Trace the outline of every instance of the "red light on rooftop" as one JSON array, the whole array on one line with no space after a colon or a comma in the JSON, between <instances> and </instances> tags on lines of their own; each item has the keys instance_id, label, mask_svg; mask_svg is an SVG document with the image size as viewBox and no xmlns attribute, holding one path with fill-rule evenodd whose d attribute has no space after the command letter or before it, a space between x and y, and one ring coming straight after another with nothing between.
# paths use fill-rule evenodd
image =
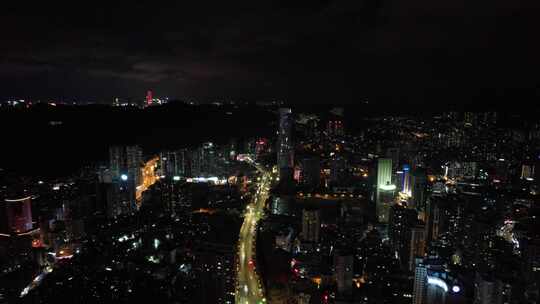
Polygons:
<instances>
[{"instance_id":1,"label":"red light on rooftop","mask_svg":"<svg viewBox=\"0 0 540 304\"><path fill-rule=\"evenodd\" d=\"M153 101L153 92L150 90L147 91L146 99L147 105L151 105Z\"/></svg>"}]
</instances>

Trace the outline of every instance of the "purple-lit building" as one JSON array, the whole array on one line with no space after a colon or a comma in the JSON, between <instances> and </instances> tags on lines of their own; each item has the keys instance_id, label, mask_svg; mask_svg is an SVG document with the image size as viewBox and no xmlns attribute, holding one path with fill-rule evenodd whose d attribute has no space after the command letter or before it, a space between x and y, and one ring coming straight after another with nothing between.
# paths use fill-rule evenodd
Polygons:
<instances>
[{"instance_id":1,"label":"purple-lit building","mask_svg":"<svg viewBox=\"0 0 540 304\"><path fill-rule=\"evenodd\" d=\"M6 198L4 201L3 214L4 212L4 218L3 222L5 223L2 229L4 233L16 233L18 234L27 232L32 230L33 226L32 222L31 201L31 196L22 197Z\"/></svg>"}]
</instances>

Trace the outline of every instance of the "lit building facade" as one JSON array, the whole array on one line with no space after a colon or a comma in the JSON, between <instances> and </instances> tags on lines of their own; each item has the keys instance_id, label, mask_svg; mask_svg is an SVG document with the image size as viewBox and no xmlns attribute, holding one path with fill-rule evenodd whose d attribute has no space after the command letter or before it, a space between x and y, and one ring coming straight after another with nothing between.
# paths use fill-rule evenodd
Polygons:
<instances>
[{"instance_id":1,"label":"lit building facade","mask_svg":"<svg viewBox=\"0 0 540 304\"><path fill-rule=\"evenodd\" d=\"M277 154L277 161L278 167L280 171L280 178L286 178L290 173L292 176L292 172L294 165L294 144L292 136L293 129L293 125L294 121L292 115L292 110L289 108L279 108L279 124L278 131Z\"/></svg>"},{"instance_id":2,"label":"lit building facade","mask_svg":"<svg viewBox=\"0 0 540 304\"><path fill-rule=\"evenodd\" d=\"M143 184L143 168L142 149L137 146L114 146L109 148L109 170L103 173L99 180L105 183L110 183L111 187L106 187L108 194L106 195L107 199L107 208L109 217L115 217L121 214L126 214L135 211L138 205L138 187Z\"/></svg>"},{"instance_id":3,"label":"lit building facade","mask_svg":"<svg viewBox=\"0 0 540 304\"><path fill-rule=\"evenodd\" d=\"M168 178L174 178L175 176L182 177L188 177L188 158L189 160L188 151L185 149L175 151L165 151L160 153L160 166L159 175L164 176Z\"/></svg>"},{"instance_id":4,"label":"lit building facade","mask_svg":"<svg viewBox=\"0 0 540 304\"><path fill-rule=\"evenodd\" d=\"M413 292L413 304L424 304L439 303L443 304L456 303L466 303L464 295L463 284L458 281L438 260L427 260L417 259L416 263Z\"/></svg>"},{"instance_id":5,"label":"lit building facade","mask_svg":"<svg viewBox=\"0 0 540 304\"><path fill-rule=\"evenodd\" d=\"M525 179L530 180L534 179L535 173L535 166L526 164L527 165L522 165L521 175L521 179Z\"/></svg>"},{"instance_id":6,"label":"lit building facade","mask_svg":"<svg viewBox=\"0 0 540 304\"><path fill-rule=\"evenodd\" d=\"M388 223L389 209L394 200L394 192L396 188L392 183L392 160L387 158L381 158L378 160L377 171L377 177L376 200L376 215L379 223L386 224Z\"/></svg>"},{"instance_id":7,"label":"lit building facade","mask_svg":"<svg viewBox=\"0 0 540 304\"><path fill-rule=\"evenodd\" d=\"M395 254L399 259L403 268L410 270L414 270L414 261L416 257L423 257L424 251L424 243L425 229L423 225L418 225L417 214L415 210L410 209L403 205L399 204L394 204L389 211L389 219L388 234L391 247Z\"/></svg>"},{"instance_id":8,"label":"lit building facade","mask_svg":"<svg viewBox=\"0 0 540 304\"><path fill-rule=\"evenodd\" d=\"M411 179L410 168L408 165L404 165L403 168L403 175L402 192L409 196L411 196L412 192L411 185Z\"/></svg>"},{"instance_id":9,"label":"lit building facade","mask_svg":"<svg viewBox=\"0 0 540 304\"><path fill-rule=\"evenodd\" d=\"M343 121L338 119L334 119L336 120L332 120L328 121L327 126L327 135L330 137L338 137L343 136L345 132L344 131Z\"/></svg>"},{"instance_id":10,"label":"lit building facade","mask_svg":"<svg viewBox=\"0 0 540 304\"><path fill-rule=\"evenodd\" d=\"M389 189L392 188L392 159L386 158L379 158L378 160L377 173L377 188L384 191Z\"/></svg>"},{"instance_id":11,"label":"lit building facade","mask_svg":"<svg viewBox=\"0 0 540 304\"><path fill-rule=\"evenodd\" d=\"M32 220L31 201L31 196L28 196L20 198L14 198L4 199L5 221L6 224L3 230L7 233L24 233L32 230L33 226Z\"/></svg>"}]
</instances>

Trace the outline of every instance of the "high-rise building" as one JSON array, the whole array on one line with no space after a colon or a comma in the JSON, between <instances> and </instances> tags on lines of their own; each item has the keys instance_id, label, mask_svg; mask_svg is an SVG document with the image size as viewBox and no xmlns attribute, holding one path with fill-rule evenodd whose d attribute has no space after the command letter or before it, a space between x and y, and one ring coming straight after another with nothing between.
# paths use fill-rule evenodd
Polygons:
<instances>
[{"instance_id":1,"label":"high-rise building","mask_svg":"<svg viewBox=\"0 0 540 304\"><path fill-rule=\"evenodd\" d=\"M525 275L528 280L532 280L537 277L540 270L540 238L534 237L526 240L525 245L523 249L525 262Z\"/></svg>"},{"instance_id":2,"label":"high-rise building","mask_svg":"<svg viewBox=\"0 0 540 304\"><path fill-rule=\"evenodd\" d=\"M301 293L296 296L296 300L298 304L307 304L311 303L310 300L312 295L304 293Z\"/></svg>"},{"instance_id":3,"label":"high-rise building","mask_svg":"<svg viewBox=\"0 0 540 304\"><path fill-rule=\"evenodd\" d=\"M126 166L129 177L133 179L135 187L142 183L142 173L141 169L143 162L142 149L138 146L125 146L126 156Z\"/></svg>"},{"instance_id":4,"label":"high-rise building","mask_svg":"<svg viewBox=\"0 0 540 304\"><path fill-rule=\"evenodd\" d=\"M389 209L394 199L394 192L396 188L392 183L392 160L385 158L381 158L378 160L377 173L376 200L376 215L379 222L380 223L384 224L388 223Z\"/></svg>"},{"instance_id":5,"label":"high-rise building","mask_svg":"<svg viewBox=\"0 0 540 304\"><path fill-rule=\"evenodd\" d=\"M277 159L278 167L280 171L280 178L287 179L292 179L292 173L294 166L294 145L292 135L293 137L293 125L294 121L292 115L292 110L289 108L279 108L279 126L278 130L277 151Z\"/></svg>"},{"instance_id":6,"label":"high-rise building","mask_svg":"<svg viewBox=\"0 0 540 304\"><path fill-rule=\"evenodd\" d=\"M159 167L158 174L161 176L165 176L170 177L173 175L174 165L174 159L175 157L174 152L167 151L163 151L160 153L159 160Z\"/></svg>"},{"instance_id":7,"label":"high-rise building","mask_svg":"<svg viewBox=\"0 0 540 304\"><path fill-rule=\"evenodd\" d=\"M443 304L452 303L466 303L462 283L450 273L449 273L440 260L425 260L417 259L416 261L413 296L413 304L424 304L439 303Z\"/></svg>"},{"instance_id":8,"label":"high-rise building","mask_svg":"<svg viewBox=\"0 0 540 304\"><path fill-rule=\"evenodd\" d=\"M327 135L332 138L333 137L339 137L344 135L344 131L343 122L341 119L336 119L328 121L327 126Z\"/></svg>"},{"instance_id":9,"label":"high-rise building","mask_svg":"<svg viewBox=\"0 0 540 304\"><path fill-rule=\"evenodd\" d=\"M464 114L463 121L466 127L467 126L473 126L475 125L477 120L477 116L475 113L471 112L465 112Z\"/></svg>"},{"instance_id":10,"label":"high-rise building","mask_svg":"<svg viewBox=\"0 0 540 304\"><path fill-rule=\"evenodd\" d=\"M4 233L23 233L32 230L33 226L32 220L31 201L31 196L26 196L22 197L18 197L6 198L4 201L4 209L3 211L5 215L3 218L2 222L5 223L2 229Z\"/></svg>"},{"instance_id":11,"label":"high-rise building","mask_svg":"<svg viewBox=\"0 0 540 304\"><path fill-rule=\"evenodd\" d=\"M400 150L398 147L395 147L387 149L386 156L388 158L392 160L392 163L396 169L399 164L399 160Z\"/></svg>"},{"instance_id":12,"label":"high-rise building","mask_svg":"<svg viewBox=\"0 0 540 304\"><path fill-rule=\"evenodd\" d=\"M415 262L417 258L423 258L426 252L425 227L422 223L418 223L413 227L411 227L409 240L410 240L409 248L408 261L408 270L413 271L415 266Z\"/></svg>"},{"instance_id":13,"label":"high-rise building","mask_svg":"<svg viewBox=\"0 0 540 304\"><path fill-rule=\"evenodd\" d=\"M303 240L309 242L317 242L319 241L321 221L320 223L320 210L308 210L304 209L302 215L302 230L301 235Z\"/></svg>"},{"instance_id":14,"label":"high-rise building","mask_svg":"<svg viewBox=\"0 0 540 304\"><path fill-rule=\"evenodd\" d=\"M159 163L160 165L159 175L164 176L168 178L174 178L175 176L182 177L187 177L187 160L188 156L187 154L187 150L183 149L176 151L165 151L160 153Z\"/></svg>"},{"instance_id":15,"label":"high-rise building","mask_svg":"<svg viewBox=\"0 0 540 304\"><path fill-rule=\"evenodd\" d=\"M353 275L353 261L354 263L353 255L346 252L342 252L338 250L335 251L334 260L335 273L336 279L338 296L346 296L351 294L352 290L353 282L352 283Z\"/></svg>"},{"instance_id":16,"label":"high-rise building","mask_svg":"<svg viewBox=\"0 0 540 304\"><path fill-rule=\"evenodd\" d=\"M135 182L139 182L141 177L140 169L142 164L142 149L137 146L112 146L109 150L109 166L111 174L113 179L121 179L123 175L126 175L130 173L133 174L133 178L135 178Z\"/></svg>"},{"instance_id":17,"label":"high-rise building","mask_svg":"<svg viewBox=\"0 0 540 304\"><path fill-rule=\"evenodd\" d=\"M425 226L426 234L425 232L426 244L432 243L431 242L438 239L441 234L445 232L443 227L449 226L448 221L450 220L452 212L448 209L448 205L445 199L441 197L429 196L431 197L427 200L425 218Z\"/></svg>"},{"instance_id":18,"label":"high-rise building","mask_svg":"<svg viewBox=\"0 0 540 304\"><path fill-rule=\"evenodd\" d=\"M262 155L267 152L268 148L268 139L264 138L260 138L256 141L255 146L255 154L256 158L258 158Z\"/></svg>"},{"instance_id":19,"label":"high-rise building","mask_svg":"<svg viewBox=\"0 0 540 304\"><path fill-rule=\"evenodd\" d=\"M395 204L389 208L389 221L388 234L391 246L396 255L399 259L403 268L405 269L409 269L409 262L416 254L417 249L414 247L419 240L413 240L413 228L416 226L417 220L417 214L415 210L407 208L403 205L399 204ZM418 238L420 236L416 234L414 237Z\"/></svg>"},{"instance_id":20,"label":"high-rise building","mask_svg":"<svg viewBox=\"0 0 540 304\"><path fill-rule=\"evenodd\" d=\"M271 214L278 215L292 215L294 210L292 210L291 206L293 205L289 196L278 196L273 198L271 203L270 204L270 210Z\"/></svg>"},{"instance_id":21,"label":"high-rise building","mask_svg":"<svg viewBox=\"0 0 540 304\"><path fill-rule=\"evenodd\" d=\"M467 162L450 162L447 166L446 176L450 178L456 178L460 179L467 178L473 178L477 177L478 173L478 163L473 161Z\"/></svg>"},{"instance_id":22,"label":"high-rise building","mask_svg":"<svg viewBox=\"0 0 540 304\"><path fill-rule=\"evenodd\" d=\"M203 143L200 151L201 155L200 154L201 162L201 171L204 176L214 176L219 175L218 168L218 154L215 147L214 143L210 142Z\"/></svg>"},{"instance_id":23,"label":"high-rise building","mask_svg":"<svg viewBox=\"0 0 540 304\"><path fill-rule=\"evenodd\" d=\"M320 139L319 121L320 121L318 116L314 115L299 114L300 118L297 120L298 125L297 126L299 131L303 138L312 139Z\"/></svg>"},{"instance_id":24,"label":"high-rise building","mask_svg":"<svg viewBox=\"0 0 540 304\"><path fill-rule=\"evenodd\" d=\"M217 176L221 174L219 165L222 158L215 145L211 142L206 142L196 149L193 150L191 154L191 175L195 177L201 176L205 177L212 176Z\"/></svg>"},{"instance_id":25,"label":"high-rise building","mask_svg":"<svg viewBox=\"0 0 540 304\"><path fill-rule=\"evenodd\" d=\"M341 186L347 183L348 179L347 163L347 159L341 156L338 156L330 160L330 184L331 184L335 186Z\"/></svg>"},{"instance_id":26,"label":"high-rise building","mask_svg":"<svg viewBox=\"0 0 540 304\"><path fill-rule=\"evenodd\" d=\"M200 148L196 148L198 149L191 150L190 161L191 159L190 165L191 163L190 169L191 167L191 176L196 177L202 176L202 164Z\"/></svg>"},{"instance_id":27,"label":"high-rise building","mask_svg":"<svg viewBox=\"0 0 540 304\"><path fill-rule=\"evenodd\" d=\"M124 166L124 151L123 147L119 146L113 146L109 148L109 166L111 177L112 178L116 178L121 175L120 174L121 171Z\"/></svg>"},{"instance_id":28,"label":"high-rise building","mask_svg":"<svg viewBox=\"0 0 540 304\"><path fill-rule=\"evenodd\" d=\"M535 173L535 166L533 165L526 164L522 165L521 175L521 179L525 179L529 180L534 179Z\"/></svg>"},{"instance_id":29,"label":"high-rise building","mask_svg":"<svg viewBox=\"0 0 540 304\"><path fill-rule=\"evenodd\" d=\"M189 154L187 149L181 149L177 151L176 150L175 165L175 174L176 176L185 177L190 176L189 163Z\"/></svg>"},{"instance_id":30,"label":"high-rise building","mask_svg":"<svg viewBox=\"0 0 540 304\"><path fill-rule=\"evenodd\" d=\"M489 274L480 273L476 273L475 282L474 280L475 291L474 293L475 297L474 304L489 304L494 303L498 304L509 303L517 303L517 301L512 301L512 284L503 281Z\"/></svg>"},{"instance_id":31,"label":"high-rise building","mask_svg":"<svg viewBox=\"0 0 540 304\"><path fill-rule=\"evenodd\" d=\"M411 179L411 197L412 195L411 203L411 207L416 209L419 211L425 211L425 207L427 187L427 177L425 171L426 170L418 169L413 172Z\"/></svg>"},{"instance_id":32,"label":"high-rise building","mask_svg":"<svg viewBox=\"0 0 540 304\"><path fill-rule=\"evenodd\" d=\"M307 158L304 158L301 163L302 165L302 182L303 186L310 189L314 189L318 188L320 184L321 174L321 170L320 161L319 157L311 157Z\"/></svg>"},{"instance_id":33,"label":"high-rise building","mask_svg":"<svg viewBox=\"0 0 540 304\"><path fill-rule=\"evenodd\" d=\"M425 300L425 294L427 282L427 267L423 264L421 258L415 261L416 263L414 279L413 294L413 304L422 304L427 303Z\"/></svg>"},{"instance_id":34,"label":"high-rise building","mask_svg":"<svg viewBox=\"0 0 540 304\"><path fill-rule=\"evenodd\" d=\"M226 244L207 242L199 242L194 245L192 253L195 258L193 260L193 271L198 279L199 288L197 288L197 303L206 304L223 303L234 303L235 279L235 268L234 264L235 256L235 248L233 244Z\"/></svg>"},{"instance_id":35,"label":"high-rise building","mask_svg":"<svg viewBox=\"0 0 540 304\"><path fill-rule=\"evenodd\" d=\"M378 160L377 175L377 185L378 189L385 190L392 188L392 190L394 190L392 186L392 159L384 158L379 158Z\"/></svg>"},{"instance_id":36,"label":"high-rise building","mask_svg":"<svg viewBox=\"0 0 540 304\"><path fill-rule=\"evenodd\" d=\"M412 195L411 179L410 168L408 165L404 165L403 168L403 177L402 192L410 196Z\"/></svg>"},{"instance_id":37,"label":"high-rise building","mask_svg":"<svg viewBox=\"0 0 540 304\"><path fill-rule=\"evenodd\" d=\"M110 158L109 161L109 171L106 171L108 178L102 178L105 183L110 183L114 186L109 189L108 212L109 216L114 217L120 214L129 213L136 209L137 205L137 189L143 182L142 165L143 167L142 150L139 146L114 146L109 149Z\"/></svg>"}]
</instances>

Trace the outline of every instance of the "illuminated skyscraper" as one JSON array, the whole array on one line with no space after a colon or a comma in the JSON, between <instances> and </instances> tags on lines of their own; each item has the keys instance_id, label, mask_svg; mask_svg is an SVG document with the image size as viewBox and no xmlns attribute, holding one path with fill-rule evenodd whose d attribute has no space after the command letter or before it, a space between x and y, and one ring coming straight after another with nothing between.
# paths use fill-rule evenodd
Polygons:
<instances>
[{"instance_id":1,"label":"illuminated skyscraper","mask_svg":"<svg viewBox=\"0 0 540 304\"><path fill-rule=\"evenodd\" d=\"M293 123L292 110L289 108L279 108L279 123L277 149L277 159L278 167L280 171L280 178L292 178L292 173L294 166L294 147L292 135L293 129Z\"/></svg>"},{"instance_id":2,"label":"illuminated skyscraper","mask_svg":"<svg viewBox=\"0 0 540 304\"><path fill-rule=\"evenodd\" d=\"M4 205L5 219L1 220L6 224L5 225L2 230L6 233L23 233L32 230L33 226L32 222L31 201L31 196L26 196L22 197L6 198L4 201Z\"/></svg>"},{"instance_id":3,"label":"illuminated skyscraper","mask_svg":"<svg viewBox=\"0 0 540 304\"><path fill-rule=\"evenodd\" d=\"M423 264L421 259L419 259L416 266L415 271L413 290L413 304L422 304L427 303L425 300L425 296L427 281L427 267Z\"/></svg>"},{"instance_id":4,"label":"illuminated skyscraper","mask_svg":"<svg viewBox=\"0 0 540 304\"><path fill-rule=\"evenodd\" d=\"M534 179L535 173L535 165L525 164L523 165L522 166L521 175L521 179L525 179L529 180Z\"/></svg>"},{"instance_id":5,"label":"illuminated skyscraper","mask_svg":"<svg viewBox=\"0 0 540 304\"><path fill-rule=\"evenodd\" d=\"M136 208L136 197L137 187L141 185L143 181L142 168L143 163L142 156L142 149L137 146L114 146L109 149L109 155L111 182L114 186L110 189L109 214L112 218L120 214L130 212Z\"/></svg>"},{"instance_id":6,"label":"illuminated skyscraper","mask_svg":"<svg viewBox=\"0 0 540 304\"><path fill-rule=\"evenodd\" d=\"M393 191L395 187L393 187L392 182L392 160L387 158L379 158L378 160L378 164L377 173L378 171L377 180L377 185L378 189L383 190L388 190L392 188Z\"/></svg>"},{"instance_id":7,"label":"illuminated skyscraper","mask_svg":"<svg viewBox=\"0 0 540 304\"><path fill-rule=\"evenodd\" d=\"M403 168L403 177L402 192L410 196L412 192L411 189L411 181L410 168L408 165L404 165Z\"/></svg>"},{"instance_id":8,"label":"illuminated skyscraper","mask_svg":"<svg viewBox=\"0 0 540 304\"><path fill-rule=\"evenodd\" d=\"M173 179L175 176L180 177L187 177L189 174L189 158L188 151L185 149L174 151L164 151L160 153L159 162L160 166L160 170L158 171L158 175L163 176L167 178Z\"/></svg>"},{"instance_id":9,"label":"illuminated skyscraper","mask_svg":"<svg viewBox=\"0 0 540 304\"><path fill-rule=\"evenodd\" d=\"M133 177L139 180L140 176L140 168L142 164L142 149L137 146L112 146L109 150L109 166L113 179L120 179L123 174L133 173Z\"/></svg>"},{"instance_id":10,"label":"illuminated skyscraper","mask_svg":"<svg viewBox=\"0 0 540 304\"><path fill-rule=\"evenodd\" d=\"M440 260L427 260L417 259L415 271L413 297L413 304L424 304L439 303L443 304L450 303L466 303L464 296L463 286L444 266Z\"/></svg>"},{"instance_id":11,"label":"illuminated skyscraper","mask_svg":"<svg viewBox=\"0 0 540 304\"><path fill-rule=\"evenodd\" d=\"M389 210L390 206L394 199L394 190L397 188L392 183L392 160L385 158L381 158L378 160L377 175L376 202L376 212L377 218L379 222L384 224L388 223Z\"/></svg>"},{"instance_id":12,"label":"illuminated skyscraper","mask_svg":"<svg viewBox=\"0 0 540 304\"><path fill-rule=\"evenodd\" d=\"M218 157L215 145L211 142L207 142L202 145L200 152L201 170L203 176L212 176L219 175L218 170Z\"/></svg>"}]
</instances>

